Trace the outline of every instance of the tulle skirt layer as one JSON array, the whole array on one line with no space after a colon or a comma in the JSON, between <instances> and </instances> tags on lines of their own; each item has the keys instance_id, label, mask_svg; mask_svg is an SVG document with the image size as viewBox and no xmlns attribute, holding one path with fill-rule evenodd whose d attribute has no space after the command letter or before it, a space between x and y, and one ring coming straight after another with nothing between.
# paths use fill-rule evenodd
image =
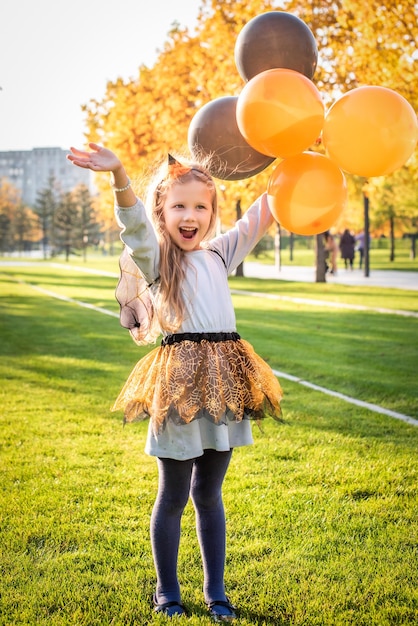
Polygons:
<instances>
[{"instance_id":1,"label":"tulle skirt layer","mask_svg":"<svg viewBox=\"0 0 418 626\"><path fill-rule=\"evenodd\" d=\"M204 415L215 423L222 421L226 414L232 414L237 422L245 418L259 420L268 416L279 418L281 414L280 405L283 390L271 369L247 341L240 339L214 342L205 340L199 342L186 340L154 349L137 363L120 393L112 410L123 410L125 421L130 422L151 417L155 433L160 431L167 419L186 424Z\"/></svg>"}]
</instances>

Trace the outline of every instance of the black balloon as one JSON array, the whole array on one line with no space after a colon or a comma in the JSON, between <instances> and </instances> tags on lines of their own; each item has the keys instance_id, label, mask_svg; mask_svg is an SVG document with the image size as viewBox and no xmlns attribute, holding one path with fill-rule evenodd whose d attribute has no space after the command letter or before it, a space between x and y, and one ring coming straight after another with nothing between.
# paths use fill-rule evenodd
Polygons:
<instances>
[{"instance_id":1,"label":"black balloon","mask_svg":"<svg viewBox=\"0 0 418 626\"><path fill-rule=\"evenodd\" d=\"M318 53L316 41L310 29L301 19L294 15L283 11L272 11L260 15L249 21L240 32L237 38L235 46L235 62L239 73L243 79L248 81L256 75L268 69L283 68L295 70L312 79L317 65Z\"/></svg>"},{"instance_id":2,"label":"black balloon","mask_svg":"<svg viewBox=\"0 0 418 626\"><path fill-rule=\"evenodd\" d=\"M214 177L225 180L239 180L248 178L262 171L276 159L269 156L263 155L252 148L246 141L239 131L236 119L236 109L238 97L226 96L215 99L204 105L193 117L188 130L188 143L191 153L197 157L211 157L209 169Z\"/></svg>"}]
</instances>

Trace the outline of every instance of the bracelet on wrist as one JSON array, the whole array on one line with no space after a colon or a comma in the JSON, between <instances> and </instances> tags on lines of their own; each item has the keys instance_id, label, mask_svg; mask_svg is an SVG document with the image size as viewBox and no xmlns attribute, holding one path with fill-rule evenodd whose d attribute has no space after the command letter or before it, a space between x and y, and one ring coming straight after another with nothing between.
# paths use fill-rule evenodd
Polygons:
<instances>
[{"instance_id":1,"label":"bracelet on wrist","mask_svg":"<svg viewBox=\"0 0 418 626\"><path fill-rule=\"evenodd\" d=\"M124 187L118 188L116 186L111 180L110 183L110 184L114 192L119 193L126 191L130 188L131 184L131 181L129 177L128 176L128 181L126 185Z\"/></svg>"}]
</instances>

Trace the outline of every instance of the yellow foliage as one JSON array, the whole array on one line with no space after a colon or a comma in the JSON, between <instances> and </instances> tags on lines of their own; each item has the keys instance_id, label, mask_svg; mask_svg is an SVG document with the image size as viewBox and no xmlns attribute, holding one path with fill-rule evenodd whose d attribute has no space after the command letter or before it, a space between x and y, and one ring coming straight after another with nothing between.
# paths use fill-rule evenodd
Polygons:
<instances>
[{"instance_id":1,"label":"yellow foliage","mask_svg":"<svg viewBox=\"0 0 418 626\"><path fill-rule=\"evenodd\" d=\"M102 101L92 101L84 107L86 115L86 138L105 145L118 153L132 179L140 181L155 161L171 150L183 152L188 149L187 138L188 127L196 111L205 104L218 97L239 94L244 86L235 65L234 50L237 36L248 21L262 13L273 10L287 10L302 19L312 31L318 44L318 66L313 79L328 104L345 91L363 84L376 84L394 89L404 96L416 108L418 104L417 75L418 49L418 23L416 5L408 0L365 1L355 0L291 0L287 2L256 0L202 0L195 31L175 25L167 35L167 39L153 67L140 66L136 79L125 83L122 79L108 83ZM240 197L243 210L265 189L273 165L263 172L249 179L234 182L218 181L225 189L221 194L222 210L228 226L234 221L236 200ZM104 221L110 228L113 202L106 177L98 176L96 183L100 193L100 209ZM361 194L351 184L349 207L344 215L345 225L358 226L361 218Z\"/></svg>"}]
</instances>

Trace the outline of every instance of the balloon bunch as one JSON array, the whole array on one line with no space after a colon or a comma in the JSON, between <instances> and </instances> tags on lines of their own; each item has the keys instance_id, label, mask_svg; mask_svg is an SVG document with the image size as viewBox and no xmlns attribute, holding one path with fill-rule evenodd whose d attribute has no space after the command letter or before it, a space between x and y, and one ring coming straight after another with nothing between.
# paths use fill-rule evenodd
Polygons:
<instances>
[{"instance_id":1,"label":"balloon bunch","mask_svg":"<svg viewBox=\"0 0 418 626\"><path fill-rule=\"evenodd\" d=\"M289 231L304 235L317 234L329 229L343 211L347 200L347 187L343 171L366 177L386 175L401 167L413 153L418 140L417 116L407 100L392 90L374 86L360 87L347 92L326 111L320 93L312 81L317 63L318 54L316 42L308 26L296 16L282 11L271 11L251 19L238 34L235 47L235 63L239 73L246 83L238 97L228 96L215 99L202 107L192 119L188 132L189 148L193 154L209 155L213 158L212 175L223 180L240 180L257 174L279 158L269 180L267 190L270 209L276 220ZM319 140L323 142L327 156L308 150Z\"/></svg>"}]
</instances>

